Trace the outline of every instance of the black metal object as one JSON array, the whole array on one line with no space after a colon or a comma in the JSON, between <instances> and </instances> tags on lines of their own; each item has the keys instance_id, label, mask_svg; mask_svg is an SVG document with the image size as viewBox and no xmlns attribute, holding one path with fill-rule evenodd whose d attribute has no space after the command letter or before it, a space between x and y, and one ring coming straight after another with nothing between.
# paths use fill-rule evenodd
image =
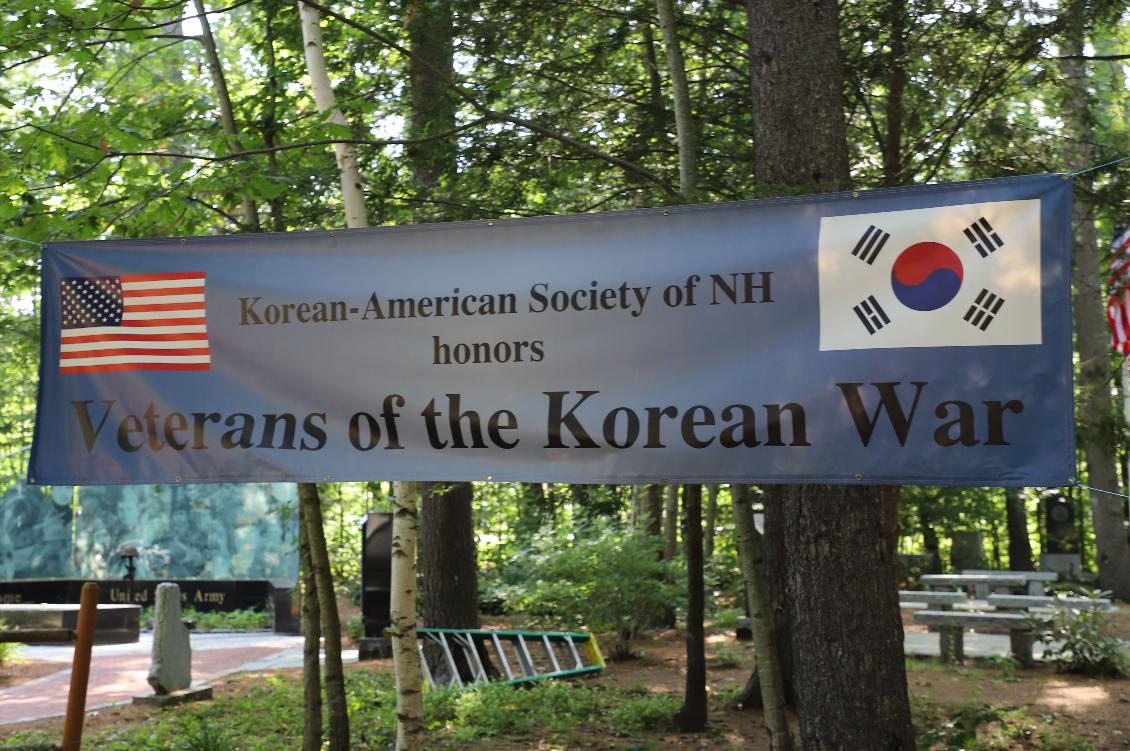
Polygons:
<instances>
[{"instance_id":1,"label":"black metal object","mask_svg":"<svg viewBox=\"0 0 1130 751\"><path fill-rule=\"evenodd\" d=\"M1080 552L1078 529L1076 525L1075 512L1071 499L1057 493L1044 498L1044 507L1047 538L1047 554L1076 554Z\"/></svg>"},{"instance_id":2,"label":"black metal object","mask_svg":"<svg viewBox=\"0 0 1130 751\"><path fill-rule=\"evenodd\" d=\"M367 515L363 523L363 537L361 571L361 605L364 630L364 636L359 647L361 659L392 655L390 647L384 632L391 624L390 608L392 531L393 517L392 513L374 512Z\"/></svg>"}]
</instances>

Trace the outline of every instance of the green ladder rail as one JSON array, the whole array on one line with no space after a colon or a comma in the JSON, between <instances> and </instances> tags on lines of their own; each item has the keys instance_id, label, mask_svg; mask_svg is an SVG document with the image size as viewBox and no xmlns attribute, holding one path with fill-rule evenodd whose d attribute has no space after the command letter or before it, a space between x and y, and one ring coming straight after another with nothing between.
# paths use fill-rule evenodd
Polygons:
<instances>
[{"instance_id":1,"label":"green ladder rail","mask_svg":"<svg viewBox=\"0 0 1130 751\"><path fill-rule=\"evenodd\" d=\"M599 672L605 668L604 658L594 635L584 632L516 631L467 629L419 628L421 662L428 682L433 686L458 687L491 683L517 684L544 679L569 677ZM425 656L425 647L435 645L441 653L446 670L435 676ZM489 674L482 655L487 655L496 671L494 679ZM457 655L461 658L469 679L460 675Z\"/></svg>"}]
</instances>

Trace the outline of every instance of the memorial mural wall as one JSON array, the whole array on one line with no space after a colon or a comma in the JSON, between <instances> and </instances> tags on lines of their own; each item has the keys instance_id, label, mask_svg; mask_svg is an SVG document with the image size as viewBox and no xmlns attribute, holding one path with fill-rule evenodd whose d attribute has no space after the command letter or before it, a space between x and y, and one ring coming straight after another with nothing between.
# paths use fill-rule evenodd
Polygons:
<instances>
[{"instance_id":1,"label":"memorial mural wall","mask_svg":"<svg viewBox=\"0 0 1130 751\"><path fill-rule=\"evenodd\" d=\"M123 578L127 569L118 552L123 545L137 547L136 574L137 579L169 578L234 579L294 579L297 575L297 492L294 484L209 484L61 487L33 487L17 481L0 494L0 579L51 578Z\"/></svg>"}]
</instances>

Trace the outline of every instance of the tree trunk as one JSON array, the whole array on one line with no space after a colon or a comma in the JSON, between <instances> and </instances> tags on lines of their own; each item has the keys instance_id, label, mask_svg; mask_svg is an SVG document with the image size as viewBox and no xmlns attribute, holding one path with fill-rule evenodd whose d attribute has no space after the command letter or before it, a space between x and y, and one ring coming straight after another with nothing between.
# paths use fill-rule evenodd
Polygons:
<instances>
[{"instance_id":1,"label":"tree trunk","mask_svg":"<svg viewBox=\"0 0 1130 751\"><path fill-rule=\"evenodd\" d=\"M344 676L341 657L341 632L335 592L325 540L320 500L316 484L302 482L299 486L299 497L305 513L305 527L308 537L311 566L316 585L325 656L326 704L328 712L328 747L330 751L349 751L349 717L344 688Z\"/></svg>"},{"instance_id":2,"label":"tree trunk","mask_svg":"<svg viewBox=\"0 0 1130 751\"><path fill-rule=\"evenodd\" d=\"M299 0L299 8L307 68L311 81L311 89L319 112L328 113L328 121L343 126L349 125L337 105L325 64L320 23L320 13ZM334 147L339 172L346 215L346 226L351 228L368 227L368 220L355 149L351 144L336 143Z\"/></svg>"},{"instance_id":3,"label":"tree trunk","mask_svg":"<svg viewBox=\"0 0 1130 751\"><path fill-rule=\"evenodd\" d=\"M666 500L664 518L664 560L674 560L677 554L678 539L677 534L679 520L678 511L679 504L678 499L678 484L668 483L666 487Z\"/></svg>"},{"instance_id":4,"label":"tree trunk","mask_svg":"<svg viewBox=\"0 0 1130 751\"><path fill-rule=\"evenodd\" d=\"M644 527L648 535L657 538L661 537L663 522L663 485L652 483L646 486L646 497L644 502L645 510L645 518Z\"/></svg>"},{"instance_id":5,"label":"tree trunk","mask_svg":"<svg viewBox=\"0 0 1130 751\"><path fill-rule=\"evenodd\" d=\"M349 745L348 711L345 696L344 673L341 661L340 624L332 580L329 576L328 555L326 548L317 485L310 483L299 483L299 497L309 503L311 512L307 526L310 533L311 558L317 571L324 560L325 578L318 578L318 592L325 642L326 702L329 712L330 751L345 751ZM299 7L306 62L315 104L320 112L329 112L331 122L346 126L345 117L337 107L325 64L319 13L300 1ZM355 151L351 145L334 144L348 228L360 228L369 226Z\"/></svg>"},{"instance_id":6,"label":"tree trunk","mask_svg":"<svg viewBox=\"0 0 1130 751\"><path fill-rule=\"evenodd\" d=\"M749 487L731 485L731 494L735 523L736 540L750 614L751 627L757 659L757 681L750 681L758 688L772 751L791 751L793 746L787 718L787 704L774 626L772 607L765 570L765 560L762 537L755 527ZM750 697L746 697L743 703L748 705Z\"/></svg>"},{"instance_id":7,"label":"tree trunk","mask_svg":"<svg viewBox=\"0 0 1130 751\"><path fill-rule=\"evenodd\" d=\"M717 520L717 501L719 490L719 484L707 484L708 498L707 506L705 511L704 546L704 558L707 563L712 559L714 553L715 533L715 527Z\"/></svg>"},{"instance_id":8,"label":"tree trunk","mask_svg":"<svg viewBox=\"0 0 1130 751\"><path fill-rule=\"evenodd\" d=\"M889 52L887 64L888 78L887 94L885 104L886 126L882 147L883 155L883 185L888 186L899 186L903 181L902 142L904 107L904 94L906 79L906 21L907 5L905 0L890 0L888 5L890 30Z\"/></svg>"},{"instance_id":9,"label":"tree trunk","mask_svg":"<svg viewBox=\"0 0 1130 751\"><path fill-rule=\"evenodd\" d=\"M776 530L778 555L769 555L771 581L780 618L778 632L783 648L791 653L801 743L804 749L874 749L910 751L914 746L905 673L901 620L896 587L897 490L863 486L773 486L766 495L767 533ZM784 0L747 0L750 29L756 176L761 186L775 192L814 192L846 189L850 182L843 102L843 77L839 43L838 6L835 0L817 0L801 4ZM852 597L828 596L850 590Z\"/></svg>"},{"instance_id":10,"label":"tree trunk","mask_svg":"<svg viewBox=\"0 0 1130 751\"><path fill-rule=\"evenodd\" d=\"M397 696L397 751L418 751L423 748L424 738L422 687L423 678L418 649L416 615L417 493L416 482L397 482L394 486L394 503L390 605L390 614Z\"/></svg>"},{"instance_id":11,"label":"tree trunk","mask_svg":"<svg viewBox=\"0 0 1130 751\"><path fill-rule=\"evenodd\" d=\"M234 111L222 66L212 32L202 0L193 0L201 30L201 40L203 44L209 69L217 95L218 102L220 106L222 127L228 141L229 153L244 151L235 124ZM257 206L250 197L245 196L242 200L242 208L247 231L260 232L260 226Z\"/></svg>"},{"instance_id":12,"label":"tree trunk","mask_svg":"<svg viewBox=\"0 0 1130 751\"><path fill-rule=\"evenodd\" d=\"M928 557L925 573L942 573L942 563L939 538L929 514L925 508L920 504L918 510L918 520L923 539L924 549Z\"/></svg>"},{"instance_id":13,"label":"tree trunk","mask_svg":"<svg viewBox=\"0 0 1130 751\"><path fill-rule=\"evenodd\" d=\"M425 139L455 128L457 101L449 85L454 78L453 54L454 22L450 0L414 0L411 4L412 11L404 17L412 56L409 60L410 92L410 111L408 121L408 131L410 139ZM418 195L422 200L414 210L415 221L451 220L448 207L432 202L443 192L450 189L456 175L456 142L454 136L408 145L406 151Z\"/></svg>"},{"instance_id":14,"label":"tree trunk","mask_svg":"<svg viewBox=\"0 0 1130 751\"><path fill-rule=\"evenodd\" d=\"M1028 533L1028 520L1025 500L1019 488L1005 488L1005 494L1009 565L1010 570L1027 571L1034 570L1031 548Z\"/></svg>"},{"instance_id":15,"label":"tree trunk","mask_svg":"<svg viewBox=\"0 0 1130 751\"><path fill-rule=\"evenodd\" d=\"M1073 307L1080 364L1079 388L1082 402L1078 411L1080 440L1086 459L1088 485L1111 491L1120 491L1117 470L1117 431L1114 425L1111 391L1111 356L1103 295L1097 283L1102 277L1102 253L1085 191L1076 190L1072 221L1076 228L1073 279ZM1091 498L1100 588L1110 590L1119 599L1130 600L1130 545L1127 540L1123 501L1115 496L1091 492ZM1095 164L1091 121L1093 109L1087 88L1086 62L1080 59L1060 59L1059 68L1068 85L1068 96L1061 115L1073 138L1063 146L1069 153L1068 162L1073 169L1083 169ZM1060 48L1061 55L1078 56L1083 54L1086 31L1083 2L1066 3L1069 16L1069 30Z\"/></svg>"},{"instance_id":16,"label":"tree trunk","mask_svg":"<svg viewBox=\"0 0 1130 751\"><path fill-rule=\"evenodd\" d=\"M679 162L680 193L685 200L694 200L698 187L697 154L697 140L691 110L691 105L684 58L678 36L678 26L673 0L656 0L660 28L664 42L664 47L671 83L671 89L675 115Z\"/></svg>"},{"instance_id":17,"label":"tree trunk","mask_svg":"<svg viewBox=\"0 0 1130 751\"><path fill-rule=\"evenodd\" d=\"M760 187L783 193L816 192L848 189L849 171L842 88L843 79L839 45L837 4L831 0L817 0L800 4L787 0L747 0L752 67L755 173Z\"/></svg>"},{"instance_id":18,"label":"tree trunk","mask_svg":"<svg viewBox=\"0 0 1130 751\"><path fill-rule=\"evenodd\" d=\"M877 749L907 751L914 748L904 662L903 635L895 578L896 527L889 522L897 512L898 488L859 486L774 486L768 489L766 513L778 516L784 544L783 600L791 630L794 689L803 749ZM847 598L834 593L851 592Z\"/></svg>"},{"instance_id":19,"label":"tree trunk","mask_svg":"<svg viewBox=\"0 0 1130 751\"><path fill-rule=\"evenodd\" d=\"M472 487L470 483L422 483L420 534L420 580L423 587L423 625L427 627L450 628L480 628L478 600L476 552L473 530L472 505ZM442 653L438 650L433 654L426 648L425 653L433 672L447 673L447 668ZM457 659L457 667L464 681L471 679L470 666Z\"/></svg>"},{"instance_id":20,"label":"tree trunk","mask_svg":"<svg viewBox=\"0 0 1130 751\"><path fill-rule=\"evenodd\" d=\"M473 516L473 485L467 482L452 483L428 483L422 497L422 519L420 523L420 544L422 556L423 616L427 627L479 628L476 546Z\"/></svg>"},{"instance_id":21,"label":"tree trunk","mask_svg":"<svg viewBox=\"0 0 1130 751\"><path fill-rule=\"evenodd\" d=\"M686 484L684 488L684 538L687 560L687 614L686 637L687 665L684 704L674 717L677 727L684 732L696 732L706 729L707 715L703 582L704 578L702 520L702 486L698 484Z\"/></svg>"},{"instance_id":22,"label":"tree trunk","mask_svg":"<svg viewBox=\"0 0 1130 751\"><path fill-rule=\"evenodd\" d=\"M317 593L317 585L310 554L309 537L306 526L306 504L299 503L299 551L302 585L301 617L304 636L303 659L303 730L302 751L320 751L322 738L322 697L320 667L321 637L320 614Z\"/></svg>"}]
</instances>

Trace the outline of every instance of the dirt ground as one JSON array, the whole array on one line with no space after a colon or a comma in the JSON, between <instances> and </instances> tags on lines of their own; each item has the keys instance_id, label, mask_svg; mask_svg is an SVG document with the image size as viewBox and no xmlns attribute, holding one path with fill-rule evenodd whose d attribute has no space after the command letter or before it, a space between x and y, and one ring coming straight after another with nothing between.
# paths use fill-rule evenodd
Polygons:
<instances>
[{"instance_id":1,"label":"dirt ground","mask_svg":"<svg viewBox=\"0 0 1130 751\"><path fill-rule=\"evenodd\" d=\"M908 683L912 694L931 701L1003 705L1024 708L1033 719L1064 725L1093 742L1095 751L1127 751L1130 747L1130 680L1094 679L1059 674L1050 665L1028 670L1010 671L992 664L970 662L963 668L950 668L926 661L914 661L908 672ZM744 749L752 751L770 751L759 712L729 710L725 700L746 682L752 662L752 646L734 639L731 632L712 628L708 633L708 683L711 699L709 731L699 734L669 734L652 745L632 745L640 739L612 736L603 728L579 728L572 741L492 738L465 747L465 751L561 751L565 749L615 749L638 748L678 751L693 749ZM634 643L638 658L609 664L607 671L589 680L596 684L680 696L683 690L685 658L684 634L671 630L651 634ZM142 722L154 709L126 706L101 710L88 717L87 726L91 728L122 723ZM242 694L249 683L262 680L262 675L247 674L229 677L214 685L216 702ZM58 727L59 719L0 727L0 738L22 729ZM30 665L15 669L8 680L27 679L59 667L57 663L46 668ZM1118 628L1124 639L1130 630L1130 608L1123 607L1118 614ZM350 667L354 670L391 670L391 661L378 661ZM907 629L921 628L909 623Z\"/></svg>"}]
</instances>

